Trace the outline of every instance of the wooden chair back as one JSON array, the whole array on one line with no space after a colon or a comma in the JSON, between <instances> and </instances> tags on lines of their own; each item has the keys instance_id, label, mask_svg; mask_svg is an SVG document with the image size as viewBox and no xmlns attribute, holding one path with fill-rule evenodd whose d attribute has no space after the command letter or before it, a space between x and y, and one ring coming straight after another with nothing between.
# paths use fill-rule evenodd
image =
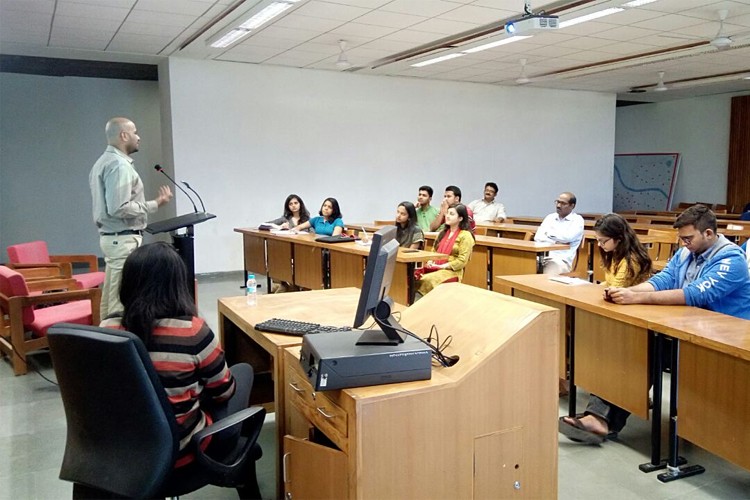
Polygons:
<instances>
[{"instance_id":1,"label":"wooden chair back","mask_svg":"<svg viewBox=\"0 0 750 500\"><path fill-rule=\"evenodd\" d=\"M657 262L656 261L667 262L676 251L678 247L677 229L649 229L647 235L654 237L654 241L650 244L649 251L652 261Z\"/></svg>"}]
</instances>

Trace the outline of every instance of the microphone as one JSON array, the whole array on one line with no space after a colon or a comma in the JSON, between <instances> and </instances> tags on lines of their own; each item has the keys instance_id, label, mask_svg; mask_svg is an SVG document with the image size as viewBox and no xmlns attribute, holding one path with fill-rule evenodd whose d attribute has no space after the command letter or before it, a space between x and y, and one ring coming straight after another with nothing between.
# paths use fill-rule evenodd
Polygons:
<instances>
[{"instance_id":1,"label":"microphone","mask_svg":"<svg viewBox=\"0 0 750 500\"><path fill-rule=\"evenodd\" d=\"M182 188L179 184L177 184L175 180L167 174L159 164L154 166L154 169L162 174L166 177L179 189L188 197L192 204L194 209L194 213L198 213L197 207L189 193Z\"/></svg>"},{"instance_id":2,"label":"microphone","mask_svg":"<svg viewBox=\"0 0 750 500\"><path fill-rule=\"evenodd\" d=\"M205 206L202 199L198 193L185 181L181 182L192 192L197 196L201 204L203 212L205 213Z\"/></svg>"}]
</instances>

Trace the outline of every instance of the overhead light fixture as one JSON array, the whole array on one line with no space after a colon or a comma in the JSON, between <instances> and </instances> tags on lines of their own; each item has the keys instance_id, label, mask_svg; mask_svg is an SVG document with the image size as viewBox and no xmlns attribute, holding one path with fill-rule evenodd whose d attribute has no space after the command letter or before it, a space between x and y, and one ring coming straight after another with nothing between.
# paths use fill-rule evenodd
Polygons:
<instances>
[{"instance_id":1,"label":"overhead light fixture","mask_svg":"<svg viewBox=\"0 0 750 500\"><path fill-rule=\"evenodd\" d=\"M622 4L623 7L634 8L638 7L655 2L656 0L633 0Z\"/></svg>"},{"instance_id":2,"label":"overhead light fixture","mask_svg":"<svg viewBox=\"0 0 750 500\"><path fill-rule=\"evenodd\" d=\"M413 67L422 67L441 62L463 56L466 54L459 52L458 53L454 53L441 56L424 61L410 65Z\"/></svg>"},{"instance_id":3,"label":"overhead light fixture","mask_svg":"<svg viewBox=\"0 0 750 500\"><path fill-rule=\"evenodd\" d=\"M474 53L504 45L512 43L526 39L530 38L534 35L519 35L506 38L496 41L474 47L461 51L465 54L469 54Z\"/></svg>"},{"instance_id":4,"label":"overhead light fixture","mask_svg":"<svg viewBox=\"0 0 750 500\"><path fill-rule=\"evenodd\" d=\"M260 10L252 9L253 14L248 18L242 19L238 25L215 40L209 40L210 47L215 48L226 48L248 35L254 30L281 14L301 0L278 0L272 2L264 7Z\"/></svg>"},{"instance_id":5,"label":"overhead light fixture","mask_svg":"<svg viewBox=\"0 0 750 500\"><path fill-rule=\"evenodd\" d=\"M560 22L559 25L560 28L564 28L603 17L623 11L625 9L617 7L613 7L592 13L568 20Z\"/></svg>"},{"instance_id":6,"label":"overhead light fixture","mask_svg":"<svg viewBox=\"0 0 750 500\"><path fill-rule=\"evenodd\" d=\"M337 59L335 64L338 68L345 69L351 67L351 65L345 52L346 44L346 40L340 40L338 41L340 51Z\"/></svg>"}]
</instances>

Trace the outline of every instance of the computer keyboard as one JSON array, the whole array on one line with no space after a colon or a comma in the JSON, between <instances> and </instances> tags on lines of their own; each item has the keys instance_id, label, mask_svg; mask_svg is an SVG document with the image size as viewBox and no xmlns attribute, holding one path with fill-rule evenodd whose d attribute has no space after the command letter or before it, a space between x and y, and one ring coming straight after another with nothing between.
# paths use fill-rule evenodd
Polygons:
<instances>
[{"instance_id":1,"label":"computer keyboard","mask_svg":"<svg viewBox=\"0 0 750 500\"><path fill-rule=\"evenodd\" d=\"M277 318L273 318L254 325L255 329L259 331L289 335L302 336L308 334L312 334L330 332L336 332L351 331L352 327L342 326L330 326L307 322Z\"/></svg>"}]
</instances>

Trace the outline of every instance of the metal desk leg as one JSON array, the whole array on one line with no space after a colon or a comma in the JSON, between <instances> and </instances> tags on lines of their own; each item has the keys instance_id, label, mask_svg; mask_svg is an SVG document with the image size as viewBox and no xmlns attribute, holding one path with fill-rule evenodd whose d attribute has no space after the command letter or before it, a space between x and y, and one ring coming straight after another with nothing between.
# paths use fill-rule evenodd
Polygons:
<instances>
[{"instance_id":1,"label":"metal desk leg","mask_svg":"<svg viewBox=\"0 0 750 500\"><path fill-rule=\"evenodd\" d=\"M700 474L705 472L705 468L699 465L682 466L686 463L686 460L678 454L677 417L678 387L679 363L679 340L672 338L671 361L672 370L670 384L670 409L669 438L669 454L667 467L667 472L661 473L657 477L660 481L664 483Z\"/></svg>"}]
</instances>

